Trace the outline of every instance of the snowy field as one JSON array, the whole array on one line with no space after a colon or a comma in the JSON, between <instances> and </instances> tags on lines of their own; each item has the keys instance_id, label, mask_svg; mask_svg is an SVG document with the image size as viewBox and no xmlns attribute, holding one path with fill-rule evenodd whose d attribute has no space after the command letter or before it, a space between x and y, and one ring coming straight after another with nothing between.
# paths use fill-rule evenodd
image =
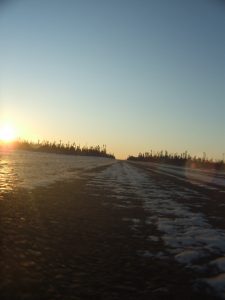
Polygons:
<instances>
[{"instance_id":1,"label":"snowy field","mask_svg":"<svg viewBox=\"0 0 225 300\"><path fill-rule=\"evenodd\" d=\"M148 169L153 170L158 173L161 174L167 174L167 175L176 177L180 179L182 178L184 180L188 182L203 186L209 189L218 189L221 187L225 188L225 172L221 171L198 169L187 167L171 166L171 165L152 163L145 163L148 167Z\"/></svg>"},{"instance_id":2,"label":"snowy field","mask_svg":"<svg viewBox=\"0 0 225 300\"><path fill-rule=\"evenodd\" d=\"M110 165L116 161L107 158L95 157L74 156L58 154L38 153L23 151L9 151L7 152L0 152L0 190L11 190L17 188L23 188L30 189L41 186L46 186L60 180L64 180L76 177L77 179L83 173L98 167Z\"/></svg>"}]
</instances>

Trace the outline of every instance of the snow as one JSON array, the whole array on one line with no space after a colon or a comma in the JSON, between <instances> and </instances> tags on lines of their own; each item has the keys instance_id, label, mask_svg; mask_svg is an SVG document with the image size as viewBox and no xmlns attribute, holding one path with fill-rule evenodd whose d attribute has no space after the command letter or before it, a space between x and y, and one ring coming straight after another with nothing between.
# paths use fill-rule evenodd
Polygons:
<instances>
[{"instance_id":1,"label":"snow","mask_svg":"<svg viewBox=\"0 0 225 300\"><path fill-rule=\"evenodd\" d=\"M221 272L225 272L225 257L220 257L210 262L210 265L214 267L219 271Z\"/></svg>"},{"instance_id":2,"label":"snow","mask_svg":"<svg viewBox=\"0 0 225 300\"><path fill-rule=\"evenodd\" d=\"M186 265L190 265L194 262L198 260L198 259L202 257L202 253L200 251L192 250L185 250L181 252L175 256L175 259L179 262Z\"/></svg>"},{"instance_id":3,"label":"snow","mask_svg":"<svg viewBox=\"0 0 225 300\"><path fill-rule=\"evenodd\" d=\"M126 163L118 163L112 165L96 176L95 180L91 181L90 185L96 185L107 190L109 198L114 199L121 199L121 204L128 208L133 204L133 200L138 200L145 210L149 213L149 217L142 221L146 224L152 224L161 233L160 238L150 235L147 240L156 243L160 240L164 240L165 248L163 252L153 253L146 250L137 252L144 257L154 257L164 259L167 255L172 256L174 260L200 273L204 270L211 268L211 274L216 265L218 270L223 271L225 261L224 257L225 249L225 231L214 228L210 225L205 215L199 212L193 212L192 207L195 207L190 199L198 197L199 203L196 205L201 208L201 202L209 201L209 198L197 191L173 184L169 181L164 180L164 186L162 186L153 179L155 178L150 176L146 172L132 164ZM225 289L225 281L220 279L209 279L208 284L212 285L219 294L223 284ZM139 221L133 220L131 228L137 232L139 229ZM180 175L180 171L174 170ZM181 199L178 203L177 199Z\"/></svg>"},{"instance_id":4,"label":"snow","mask_svg":"<svg viewBox=\"0 0 225 300\"><path fill-rule=\"evenodd\" d=\"M79 178L86 174L97 167L106 166L116 162L115 160L97 157L75 156L56 154L38 153L22 151L13 151L2 156L0 162L0 189L10 190L17 187L31 189L40 186L46 186L56 181L74 178Z\"/></svg>"},{"instance_id":5,"label":"snow","mask_svg":"<svg viewBox=\"0 0 225 300\"><path fill-rule=\"evenodd\" d=\"M203 281L208 284L211 288L216 291L218 296L220 296L221 299L225 299L225 273L223 273L216 276L209 278L208 278Z\"/></svg>"},{"instance_id":6,"label":"snow","mask_svg":"<svg viewBox=\"0 0 225 300\"><path fill-rule=\"evenodd\" d=\"M151 235L148 237L148 240L155 242L158 242L160 240L159 237Z\"/></svg>"},{"instance_id":7,"label":"snow","mask_svg":"<svg viewBox=\"0 0 225 300\"><path fill-rule=\"evenodd\" d=\"M173 166L154 163L147 163L148 166L152 167L148 169L155 172L156 172L160 174L164 174L178 178L183 180L188 181L194 184L197 184L211 190L217 190L221 187L225 188L225 173L220 171L205 171L198 169L192 169L188 167L177 167Z\"/></svg>"},{"instance_id":8,"label":"snow","mask_svg":"<svg viewBox=\"0 0 225 300\"><path fill-rule=\"evenodd\" d=\"M209 198L194 190L173 184L170 180L165 180L163 186L145 171L127 162L121 162L104 158L82 157L34 153L17 152L12 156L5 157L0 162L0 187L1 191L16 187L33 188L41 185L45 186L58 180L76 178L91 177L86 186L95 189L93 196L98 196L104 191L107 200L118 208L127 209L131 207L142 206L148 216L143 221L138 218L124 219L136 235L141 229L141 223L153 226L160 232L160 236L148 235L147 240L153 243L164 242L165 249L156 253L140 249L139 254L145 257L154 257L159 259L172 258L177 262L195 270L209 270L209 277L203 280L225 298L225 256L225 232L210 225L205 215L200 212L193 211L193 207L201 208L202 202L210 200ZM176 177L182 180L186 180L209 187L213 183L212 188L224 188L224 174L206 173L173 167L162 166L154 171ZM103 171L94 171L95 167L106 166ZM198 198L198 204L193 204L191 200L193 197Z\"/></svg>"}]
</instances>

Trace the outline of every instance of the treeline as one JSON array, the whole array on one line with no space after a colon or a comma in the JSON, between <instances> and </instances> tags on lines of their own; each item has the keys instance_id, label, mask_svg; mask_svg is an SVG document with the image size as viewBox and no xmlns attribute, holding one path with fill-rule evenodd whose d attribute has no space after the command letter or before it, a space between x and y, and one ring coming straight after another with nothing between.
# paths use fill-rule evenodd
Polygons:
<instances>
[{"instance_id":1,"label":"treeline","mask_svg":"<svg viewBox=\"0 0 225 300\"><path fill-rule=\"evenodd\" d=\"M197 157L195 156L193 157L186 151L180 154L176 153L168 153L168 151L161 151L157 152L149 151L151 152L140 153L136 156L129 156L126 160L135 161L152 162L170 164L178 166L187 166L197 168L215 169L220 170L225 170L225 165L224 160L216 161L212 159L208 159L205 152L203 153L203 157Z\"/></svg>"},{"instance_id":2,"label":"treeline","mask_svg":"<svg viewBox=\"0 0 225 300\"><path fill-rule=\"evenodd\" d=\"M114 158L116 157L112 154L107 153L106 144L101 147L99 145L95 146L89 146L91 147L85 146L81 147L80 145L76 145L75 143L70 144L69 142L65 144L60 141L57 143L58 142L41 141L43 142L38 141L37 143L25 140L18 140L11 143L10 147L14 148L13 149L30 151L41 152L51 153L62 154L74 155L89 156L103 157L116 159Z\"/></svg>"}]
</instances>

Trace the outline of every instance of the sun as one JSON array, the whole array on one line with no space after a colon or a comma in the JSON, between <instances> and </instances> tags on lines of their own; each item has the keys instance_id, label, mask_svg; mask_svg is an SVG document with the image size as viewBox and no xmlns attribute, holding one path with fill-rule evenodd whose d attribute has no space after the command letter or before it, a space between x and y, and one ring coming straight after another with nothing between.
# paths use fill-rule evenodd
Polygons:
<instances>
[{"instance_id":1,"label":"sun","mask_svg":"<svg viewBox=\"0 0 225 300\"><path fill-rule=\"evenodd\" d=\"M10 124L6 124L0 127L0 141L5 142L11 142L15 140L16 138L16 132L15 128L11 125Z\"/></svg>"}]
</instances>

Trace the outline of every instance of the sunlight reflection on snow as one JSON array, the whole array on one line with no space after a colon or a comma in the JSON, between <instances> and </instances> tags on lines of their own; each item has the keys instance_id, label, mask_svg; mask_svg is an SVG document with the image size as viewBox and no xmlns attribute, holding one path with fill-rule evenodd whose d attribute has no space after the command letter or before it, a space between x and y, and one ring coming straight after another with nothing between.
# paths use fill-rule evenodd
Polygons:
<instances>
[{"instance_id":1,"label":"sunlight reflection on snow","mask_svg":"<svg viewBox=\"0 0 225 300\"><path fill-rule=\"evenodd\" d=\"M58 154L52 154L21 151L9 151L5 153L0 153L0 191L10 191L19 187L29 189L39 186L45 186L59 180L62 180L79 177L83 173L97 167L109 165L115 161L107 158L101 158L78 156L73 156Z\"/></svg>"}]
</instances>

